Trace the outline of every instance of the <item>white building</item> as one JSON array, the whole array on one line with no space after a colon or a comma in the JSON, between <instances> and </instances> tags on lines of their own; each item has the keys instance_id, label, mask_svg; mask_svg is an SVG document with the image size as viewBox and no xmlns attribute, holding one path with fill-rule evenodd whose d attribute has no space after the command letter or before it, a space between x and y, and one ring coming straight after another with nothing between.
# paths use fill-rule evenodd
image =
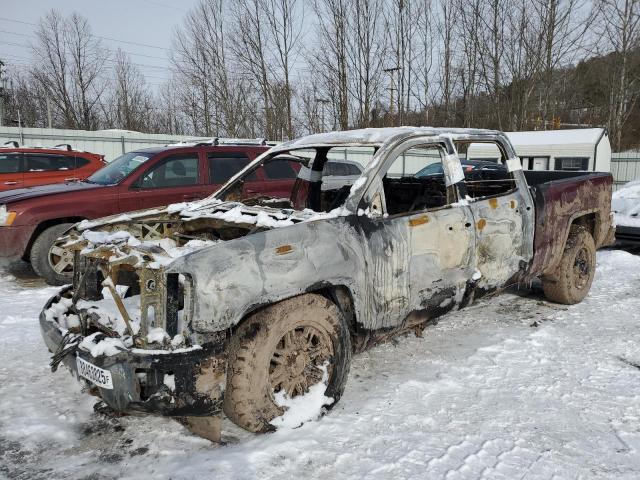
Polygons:
<instances>
[{"instance_id":1,"label":"white building","mask_svg":"<svg viewBox=\"0 0 640 480\"><path fill-rule=\"evenodd\" d=\"M607 131L602 128L542 131L510 132L505 132L522 162L524 170L582 170L607 172L611 171L611 148ZM500 158L499 152L494 145L486 144L474 144L469 147L467 157L471 160L496 160Z\"/></svg>"}]
</instances>

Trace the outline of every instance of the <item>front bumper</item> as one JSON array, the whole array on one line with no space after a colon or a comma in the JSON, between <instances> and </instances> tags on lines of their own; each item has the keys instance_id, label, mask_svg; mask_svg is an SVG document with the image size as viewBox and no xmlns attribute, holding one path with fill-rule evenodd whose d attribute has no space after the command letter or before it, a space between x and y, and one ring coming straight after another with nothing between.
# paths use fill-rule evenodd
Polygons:
<instances>
[{"instance_id":1,"label":"front bumper","mask_svg":"<svg viewBox=\"0 0 640 480\"><path fill-rule=\"evenodd\" d=\"M30 239L35 229L35 226L27 225L20 226L8 226L0 227L0 260L7 263L12 263L21 259L25 253Z\"/></svg>"},{"instance_id":2,"label":"front bumper","mask_svg":"<svg viewBox=\"0 0 640 480\"><path fill-rule=\"evenodd\" d=\"M127 349L115 355L94 357L88 352L78 349L64 357L63 362L76 378L114 410L130 414L156 414L168 416L210 416L220 414L222 410L223 394L226 381L225 371L226 361L224 345L209 345L200 349L180 352L134 349ZM61 296L69 290L70 286L61 290L59 294L49 299L39 316L41 333L50 352L57 352L63 342L63 334L55 321L47 320L44 311L60 300ZM90 363L111 373L114 389L101 388L79 376L77 370L76 355ZM171 378L171 382L167 382L167 378Z\"/></svg>"}]
</instances>

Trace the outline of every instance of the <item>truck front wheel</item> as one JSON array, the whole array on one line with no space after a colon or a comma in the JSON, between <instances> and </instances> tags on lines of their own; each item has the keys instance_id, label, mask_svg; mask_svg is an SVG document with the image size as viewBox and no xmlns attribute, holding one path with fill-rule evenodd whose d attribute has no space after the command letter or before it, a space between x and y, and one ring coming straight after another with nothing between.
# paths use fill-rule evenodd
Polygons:
<instances>
[{"instance_id":1,"label":"truck front wheel","mask_svg":"<svg viewBox=\"0 0 640 480\"><path fill-rule=\"evenodd\" d=\"M596 258L596 250L594 241L592 236L584 227L574 226L571 230L560 262L555 272L542 278L543 287L546 298L557 303L568 304L575 304L581 302L589 292L595 274Z\"/></svg>"},{"instance_id":2,"label":"truck front wheel","mask_svg":"<svg viewBox=\"0 0 640 480\"><path fill-rule=\"evenodd\" d=\"M351 359L351 344L349 330L341 312L333 302L318 294L305 294L269 306L254 313L241 324L232 338L229 349L226 386L224 402L224 412L233 422L245 429L254 432L273 430L270 421L284 413L285 409L275 401L275 396L279 391L290 398L306 394L312 386L324 380L326 384L325 396L334 399L328 409L337 403L344 390Z\"/></svg>"},{"instance_id":3,"label":"truck front wheel","mask_svg":"<svg viewBox=\"0 0 640 480\"><path fill-rule=\"evenodd\" d=\"M45 279L46 282L51 285L63 285L72 282L73 276L73 253L55 245L56 240L68 230L74 224L70 223L63 223L48 228L41 232L32 245L29 256L31 265L36 274Z\"/></svg>"}]
</instances>

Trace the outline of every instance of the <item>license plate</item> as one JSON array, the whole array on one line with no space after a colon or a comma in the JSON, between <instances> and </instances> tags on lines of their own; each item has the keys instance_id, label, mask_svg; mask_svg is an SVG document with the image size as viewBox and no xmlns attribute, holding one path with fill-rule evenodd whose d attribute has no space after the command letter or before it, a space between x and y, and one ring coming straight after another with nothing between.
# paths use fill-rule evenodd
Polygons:
<instances>
[{"instance_id":1,"label":"license plate","mask_svg":"<svg viewBox=\"0 0 640 480\"><path fill-rule=\"evenodd\" d=\"M79 357L77 357L77 370L79 375L87 379L98 386L107 389L113 389L112 377L110 372L100 368L86 361Z\"/></svg>"}]
</instances>

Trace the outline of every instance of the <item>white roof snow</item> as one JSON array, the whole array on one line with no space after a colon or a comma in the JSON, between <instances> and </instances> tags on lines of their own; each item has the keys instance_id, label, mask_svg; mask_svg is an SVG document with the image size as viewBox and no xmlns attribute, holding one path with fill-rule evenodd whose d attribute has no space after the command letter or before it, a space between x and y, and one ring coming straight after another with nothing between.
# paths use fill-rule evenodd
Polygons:
<instances>
[{"instance_id":1,"label":"white roof snow","mask_svg":"<svg viewBox=\"0 0 640 480\"><path fill-rule=\"evenodd\" d=\"M585 144L595 145L600 139L604 133L604 129L600 128L591 128L587 129L576 129L560 130L538 131L506 132L507 136L513 145L543 145L547 146L552 145Z\"/></svg>"}]
</instances>

